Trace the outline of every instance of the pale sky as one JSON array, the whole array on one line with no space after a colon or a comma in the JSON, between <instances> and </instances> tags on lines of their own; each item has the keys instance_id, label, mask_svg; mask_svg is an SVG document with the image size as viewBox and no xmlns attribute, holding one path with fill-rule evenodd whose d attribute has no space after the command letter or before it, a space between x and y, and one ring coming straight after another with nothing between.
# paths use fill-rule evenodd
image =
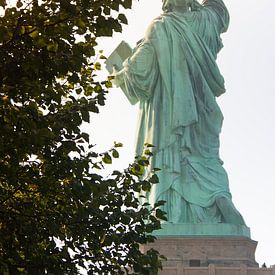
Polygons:
<instances>
[{"instance_id":1,"label":"pale sky","mask_svg":"<svg viewBox=\"0 0 275 275\"><path fill-rule=\"evenodd\" d=\"M258 247L256 251L256 259L261 266L265 262L268 266L275 264L275 184L274 180L275 166L275 133L274 129L275 121L275 79L274 75L275 67L275 0L224 0L230 12L231 22L228 32L223 35L224 47L218 57L219 66L226 82L227 92L218 100L225 118L221 138L221 145L220 154L230 179L230 187L235 205L241 213L251 230L252 239L258 241ZM108 98L106 106L102 108L100 114L93 116L91 125L88 129L93 143L98 144L97 151L109 149L116 140L125 144L121 151L121 158L114 163L113 168L123 170L133 159L138 106L131 106L119 89L112 89ZM134 2L133 9L127 12L130 25L124 27L122 34L117 34L112 38L101 40L99 46L108 56L121 40L126 40L132 47L143 36L146 28L153 18L161 13L161 0L141 0Z\"/></svg>"}]
</instances>

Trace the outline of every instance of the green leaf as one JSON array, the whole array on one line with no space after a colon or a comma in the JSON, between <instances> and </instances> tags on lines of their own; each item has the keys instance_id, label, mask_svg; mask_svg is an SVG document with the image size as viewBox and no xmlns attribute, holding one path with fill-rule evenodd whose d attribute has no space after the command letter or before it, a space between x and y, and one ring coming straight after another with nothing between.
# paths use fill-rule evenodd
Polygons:
<instances>
[{"instance_id":1,"label":"green leaf","mask_svg":"<svg viewBox=\"0 0 275 275\"><path fill-rule=\"evenodd\" d=\"M108 164L112 164L112 160L111 156L107 153L105 153L103 158L102 159L104 163Z\"/></svg>"},{"instance_id":2,"label":"green leaf","mask_svg":"<svg viewBox=\"0 0 275 275\"><path fill-rule=\"evenodd\" d=\"M82 93L82 88L79 88L74 91L78 94L78 95Z\"/></svg>"},{"instance_id":3,"label":"green leaf","mask_svg":"<svg viewBox=\"0 0 275 275\"><path fill-rule=\"evenodd\" d=\"M144 152L145 155L149 156L153 156L153 153L148 149L147 148Z\"/></svg>"},{"instance_id":4,"label":"green leaf","mask_svg":"<svg viewBox=\"0 0 275 275\"><path fill-rule=\"evenodd\" d=\"M95 113L99 113L99 111L98 107L94 104L92 104L94 103L90 104L89 109L91 112Z\"/></svg>"},{"instance_id":5,"label":"green leaf","mask_svg":"<svg viewBox=\"0 0 275 275\"><path fill-rule=\"evenodd\" d=\"M131 171L134 175L141 176L143 175L145 170L143 166L136 164L135 163L131 169Z\"/></svg>"},{"instance_id":6,"label":"green leaf","mask_svg":"<svg viewBox=\"0 0 275 275\"><path fill-rule=\"evenodd\" d=\"M156 202L154 206L156 208L157 207L162 206L167 202L163 200L159 200L161 201Z\"/></svg>"},{"instance_id":7,"label":"green leaf","mask_svg":"<svg viewBox=\"0 0 275 275\"><path fill-rule=\"evenodd\" d=\"M144 166L148 166L149 164L149 160L145 159L140 159L139 161L138 159L138 164Z\"/></svg>"},{"instance_id":8,"label":"green leaf","mask_svg":"<svg viewBox=\"0 0 275 275\"><path fill-rule=\"evenodd\" d=\"M101 54L99 58L102 59L106 60L108 58L106 56L102 55Z\"/></svg>"},{"instance_id":9,"label":"green leaf","mask_svg":"<svg viewBox=\"0 0 275 275\"><path fill-rule=\"evenodd\" d=\"M105 83L105 87L108 88L112 88L113 86L111 81L106 81Z\"/></svg>"},{"instance_id":10,"label":"green leaf","mask_svg":"<svg viewBox=\"0 0 275 275\"><path fill-rule=\"evenodd\" d=\"M23 5L22 1L20 0L18 0L16 4L16 7L20 9Z\"/></svg>"},{"instance_id":11,"label":"green leaf","mask_svg":"<svg viewBox=\"0 0 275 275\"><path fill-rule=\"evenodd\" d=\"M83 139L87 142L89 142L89 134L83 132L81 135L82 138L83 136Z\"/></svg>"},{"instance_id":12,"label":"green leaf","mask_svg":"<svg viewBox=\"0 0 275 275\"><path fill-rule=\"evenodd\" d=\"M115 158L119 158L119 154L117 150L113 149L112 152L112 156Z\"/></svg>"},{"instance_id":13,"label":"green leaf","mask_svg":"<svg viewBox=\"0 0 275 275\"><path fill-rule=\"evenodd\" d=\"M149 143L146 143L143 145L147 148L151 148L156 147L154 145Z\"/></svg>"},{"instance_id":14,"label":"green leaf","mask_svg":"<svg viewBox=\"0 0 275 275\"><path fill-rule=\"evenodd\" d=\"M4 8L5 8L6 4L7 6L6 0L0 0L0 6Z\"/></svg>"},{"instance_id":15,"label":"green leaf","mask_svg":"<svg viewBox=\"0 0 275 275\"><path fill-rule=\"evenodd\" d=\"M158 218L162 218L164 215L162 210L158 209L156 209L156 217Z\"/></svg>"},{"instance_id":16,"label":"green leaf","mask_svg":"<svg viewBox=\"0 0 275 275\"><path fill-rule=\"evenodd\" d=\"M82 119L86 122L88 122L89 124L90 120L90 116L88 111L86 110L81 110Z\"/></svg>"},{"instance_id":17,"label":"green leaf","mask_svg":"<svg viewBox=\"0 0 275 275\"><path fill-rule=\"evenodd\" d=\"M19 32L20 34L24 34L25 32L25 27L24 26L20 26L19 28Z\"/></svg>"},{"instance_id":18,"label":"green leaf","mask_svg":"<svg viewBox=\"0 0 275 275\"><path fill-rule=\"evenodd\" d=\"M128 21L125 15L124 14L120 14L119 13L118 18L122 23L127 24L128 24Z\"/></svg>"},{"instance_id":19,"label":"green leaf","mask_svg":"<svg viewBox=\"0 0 275 275\"><path fill-rule=\"evenodd\" d=\"M110 8L105 6L103 9L103 10L106 15L110 15L111 9Z\"/></svg>"},{"instance_id":20,"label":"green leaf","mask_svg":"<svg viewBox=\"0 0 275 275\"><path fill-rule=\"evenodd\" d=\"M79 17L76 21L76 25L81 28L84 29L86 28L86 26L85 22L80 18Z\"/></svg>"},{"instance_id":21,"label":"green leaf","mask_svg":"<svg viewBox=\"0 0 275 275\"><path fill-rule=\"evenodd\" d=\"M124 0L122 4L124 8L129 9L132 7L132 0Z\"/></svg>"},{"instance_id":22,"label":"green leaf","mask_svg":"<svg viewBox=\"0 0 275 275\"><path fill-rule=\"evenodd\" d=\"M57 52L58 48L58 44L56 43L51 43L47 45L47 50L50 52Z\"/></svg>"},{"instance_id":23,"label":"green leaf","mask_svg":"<svg viewBox=\"0 0 275 275\"><path fill-rule=\"evenodd\" d=\"M112 9L116 11L119 11L119 3L117 1L113 1L112 4Z\"/></svg>"},{"instance_id":24,"label":"green leaf","mask_svg":"<svg viewBox=\"0 0 275 275\"><path fill-rule=\"evenodd\" d=\"M28 35L33 38L35 38L39 36L39 32L36 30L29 32Z\"/></svg>"},{"instance_id":25,"label":"green leaf","mask_svg":"<svg viewBox=\"0 0 275 275\"><path fill-rule=\"evenodd\" d=\"M46 46L47 45L44 37L40 37L40 35L38 38L34 40L34 43L37 47L42 48Z\"/></svg>"},{"instance_id":26,"label":"green leaf","mask_svg":"<svg viewBox=\"0 0 275 275\"><path fill-rule=\"evenodd\" d=\"M118 148L119 147L123 147L123 144L118 142L119 143L115 142L114 145L114 147Z\"/></svg>"},{"instance_id":27,"label":"green leaf","mask_svg":"<svg viewBox=\"0 0 275 275\"><path fill-rule=\"evenodd\" d=\"M147 181L143 181L142 186L142 190L146 192L149 192L151 189L151 184Z\"/></svg>"},{"instance_id":28,"label":"green leaf","mask_svg":"<svg viewBox=\"0 0 275 275\"><path fill-rule=\"evenodd\" d=\"M153 184L159 183L159 179L157 175L155 174L148 180Z\"/></svg>"}]
</instances>

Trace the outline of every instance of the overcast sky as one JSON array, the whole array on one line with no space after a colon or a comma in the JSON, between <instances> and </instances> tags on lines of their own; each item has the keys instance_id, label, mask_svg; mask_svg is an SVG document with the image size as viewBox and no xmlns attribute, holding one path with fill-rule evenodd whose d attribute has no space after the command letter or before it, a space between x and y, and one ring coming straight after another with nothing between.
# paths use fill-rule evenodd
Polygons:
<instances>
[{"instance_id":1,"label":"overcast sky","mask_svg":"<svg viewBox=\"0 0 275 275\"><path fill-rule=\"evenodd\" d=\"M269 266L275 263L275 184L274 180L275 166L275 133L274 129L275 121L275 72L275 0L224 0L231 14L231 23L228 32L223 35L224 47L218 57L219 66L226 82L227 92L218 100L225 118L221 138L221 147L220 152L230 179L230 187L235 205L242 214L251 230L252 239L259 242L256 254L256 259L261 266L264 262ZM93 117L91 126L89 130L93 143L98 144L98 150L104 150L112 146L114 141L124 142L124 147L121 151L121 158L115 162L113 167L117 169L126 167L133 159L136 128L137 106L131 106L119 89L112 89L108 98L106 107L101 108L101 113ZM161 0L141 0L135 2L132 10L127 12L129 21L129 26L125 27L122 34L116 34L113 38L101 40L99 47L105 51L105 55L109 55L121 40L126 40L132 47L143 36L146 28L153 18L161 13Z\"/></svg>"}]
</instances>

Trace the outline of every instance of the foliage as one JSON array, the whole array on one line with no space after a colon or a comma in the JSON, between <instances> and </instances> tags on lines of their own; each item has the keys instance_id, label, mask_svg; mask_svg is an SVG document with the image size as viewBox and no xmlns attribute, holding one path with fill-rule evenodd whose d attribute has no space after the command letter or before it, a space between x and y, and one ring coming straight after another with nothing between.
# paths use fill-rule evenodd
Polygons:
<instances>
[{"instance_id":1,"label":"foliage","mask_svg":"<svg viewBox=\"0 0 275 275\"><path fill-rule=\"evenodd\" d=\"M131 8L132 0L31 0L18 0L15 6L6 6L5 0L1 0L0 5L5 10L0 20L0 209L0 274L77 274L77 266L87 268L90 274L123 274L122 268L128 269L135 274L154 274L160 265L158 253L151 250L144 254L139 251L139 245L153 240L149 233L160 226L159 218L165 218L157 206L150 210L145 205L141 206L133 191L147 190L158 181L155 175L147 180L138 180L141 173L148 164L148 158L138 158L135 163L123 172L114 171L113 175L106 179L99 175L97 171L119 156L117 149L121 145L117 144L108 152L101 154L95 153L88 134L81 131L80 127L83 121L90 122L90 112L99 113L98 107L105 104L105 96L111 85L110 79L101 82L97 80L97 72L100 68L100 60L105 58L101 54L97 55L95 49L97 36L111 36L114 31L121 31L122 24L127 22L125 15L119 12L121 7Z\"/></svg>"}]
</instances>

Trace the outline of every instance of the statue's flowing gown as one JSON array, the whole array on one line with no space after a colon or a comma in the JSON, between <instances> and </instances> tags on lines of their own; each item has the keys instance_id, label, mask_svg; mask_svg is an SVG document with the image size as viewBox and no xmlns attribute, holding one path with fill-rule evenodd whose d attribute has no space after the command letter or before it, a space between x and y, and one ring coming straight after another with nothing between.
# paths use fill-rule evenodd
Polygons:
<instances>
[{"instance_id":1,"label":"statue's flowing gown","mask_svg":"<svg viewBox=\"0 0 275 275\"><path fill-rule=\"evenodd\" d=\"M228 28L229 16L226 8L221 0L209 0L204 2L203 8L197 11L187 11L182 13L174 12L165 13L155 19L149 27L144 38L136 48L133 54L124 64L124 69L117 74L117 81L132 104L139 102L140 108L138 132L136 154L142 154L144 143L150 143L155 145L152 167L162 168L158 175L161 182L153 186L152 190L148 199L152 204L158 200L168 201L163 209L167 212L169 222L197 223L202 222L213 223L222 222L223 218L216 204L216 199L221 196L227 198L231 201L227 175L219 156L219 136L222 126L223 116L219 107L216 102L216 97L225 92L223 77L220 73L216 63L217 54L222 47L220 34Z\"/></svg>"}]
</instances>

